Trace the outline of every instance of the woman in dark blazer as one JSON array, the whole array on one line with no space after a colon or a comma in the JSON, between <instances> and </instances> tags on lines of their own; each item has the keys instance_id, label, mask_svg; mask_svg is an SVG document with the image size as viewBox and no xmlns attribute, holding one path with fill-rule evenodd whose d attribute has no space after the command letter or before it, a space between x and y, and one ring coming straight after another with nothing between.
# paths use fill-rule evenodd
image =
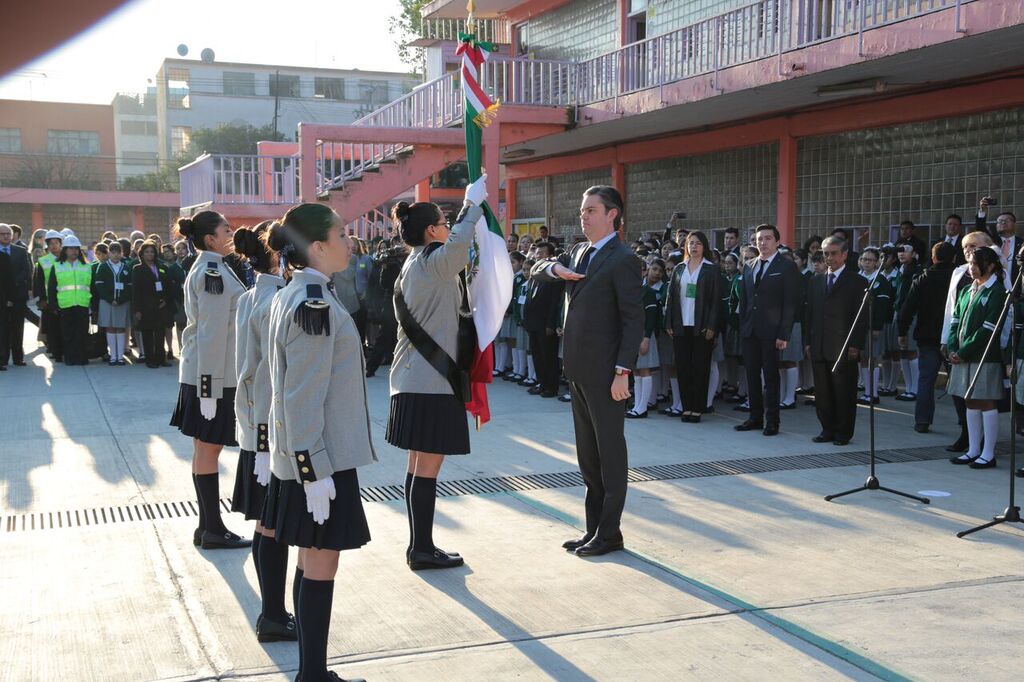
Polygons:
<instances>
[{"instance_id":1,"label":"woman in dark blazer","mask_svg":"<svg viewBox=\"0 0 1024 682\"><path fill-rule=\"evenodd\" d=\"M688 235L685 242L685 262L674 268L666 303L666 331L673 339L676 368L683 399L682 421L698 423L707 406L707 396L711 358L717 332L720 328L721 306L723 282L718 266L709 260L710 246L706 236L702 232L696 231Z\"/></svg>"},{"instance_id":2,"label":"woman in dark blazer","mask_svg":"<svg viewBox=\"0 0 1024 682\"><path fill-rule=\"evenodd\" d=\"M170 366L164 356L164 332L169 323L173 323L175 308L172 295L173 277L169 272L166 264L159 261L156 242L146 241L139 248L139 263L135 265L132 271L132 304L134 329L141 332L147 367L154 368Z\"/></svg>"}]
</instances>

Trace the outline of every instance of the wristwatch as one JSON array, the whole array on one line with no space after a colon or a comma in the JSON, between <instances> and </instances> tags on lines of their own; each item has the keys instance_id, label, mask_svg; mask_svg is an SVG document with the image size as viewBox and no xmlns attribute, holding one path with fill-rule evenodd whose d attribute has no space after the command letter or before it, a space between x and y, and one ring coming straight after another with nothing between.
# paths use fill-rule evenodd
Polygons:
<instances>
[{"instance_id":1,"label":"wristwatch","mask_svg":"<svg viewBox=\"0 0 1024 682\"><path fill-rule=\"evenodd\" d=\"M621 376L625 375L627 376L632 373L631 372L630 370L620 367L616 367L615 372L616 376Z\"/></svg>"}]
</instances>

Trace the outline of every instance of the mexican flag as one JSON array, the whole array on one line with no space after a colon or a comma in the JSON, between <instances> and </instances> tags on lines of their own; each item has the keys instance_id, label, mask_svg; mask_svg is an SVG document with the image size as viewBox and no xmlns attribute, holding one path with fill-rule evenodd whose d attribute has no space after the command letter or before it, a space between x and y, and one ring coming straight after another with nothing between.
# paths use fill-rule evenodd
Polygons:
<instances>
[{"instance_id":1,"label":"mexican flag","mask_svg":"<svg viewBox=\"0 0 1024 682\"><path fill-rule=\"evenodd\" d=\"M500 329L505 312L511 299L513 274L506 247L504 232L489 205L483 203L483 215L476 225L468 281L478 344L471 373L472 401L466 404L467 410L478 419L478 424L486 423L490 417L485 384L492 382L493 362L492 343ZM491 100L480 86L479 71L492 49L488 43L478 42L473 34L460 34L461 44L456 53L462 57L461 75L464 97L464 126L469 178L470 182L476 181L482 174L482 131L493 119L499 104ZM473 0L469 0L467 30L471 30L473 15Z\"/></svg>"}]
</instances>

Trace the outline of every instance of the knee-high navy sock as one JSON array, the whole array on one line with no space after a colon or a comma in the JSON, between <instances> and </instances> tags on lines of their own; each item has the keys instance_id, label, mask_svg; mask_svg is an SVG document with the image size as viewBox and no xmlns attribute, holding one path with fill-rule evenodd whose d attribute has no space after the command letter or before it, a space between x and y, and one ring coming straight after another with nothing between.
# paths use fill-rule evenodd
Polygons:
<instances>
[{"instance_id":1,"label":"knee-high navy sock","mask_svg":"<svg viewBox=\"0 0 1024 682\"><path fill-rule=\"evenodd\" d=\"M304 575L304 571L300 568L296 567L292 587L293 608L296 622L296 634L300 643L299 650L299 663L298 676L301 677L303 672L303 661L301 643L302 639L301 626L299 615L300 591Z\"/></svg>"},{"instance_id":2,"label":"knee-high navy sock","mask_svg":"<svg viewBox=\"0 0 1024 682\"><path fill-rule=\"evenodd\" d=\"M200 530L206 530L206 517L204 507L202 501L202 497L198 481L197 475L193 473L192 478L197 500L197 504L199 511L199 519L198 526Z\"/></svg>"},{"instance_id":3,"label":"knee-high navy sock","mask_svg":"<svg viewBox=\"0 0 1024 682\"><path fill-rule=\"evenodd\" d=\"M318 682L328 680L326 663L327 649L334 585L334 581L320 581L303 578L299 596L298 618L301 622L299 638L302 660L302 678L304 682Z\"/></svg>"},{"instance_id":4,"label":"knee-high navy sock","mask_svg":"<svg viewBox=\"0 0 1024 682\"><path fill-rule=\"evenodd\" d=\"M411 544L414 551L433 552L434 548L432 533L434 519L436 496L437 479L414 476L412 480L410 498L410 508L412 531L412 539Z\"/></svg>"},{"instance_id":5,"label":"knee-high navy sock","mask_svg":"<svg viewBox=\"0 0 1024 682\"><path fill-rule=\"evenodd\" d=\"M219 474L214 473L210 474L200 474L196 476L200 494L200 502L205 512L205 530L221 535L228 532L222 521L219 506L220 502L219 495Z\"/></svg>"},{"instance_id":6,"label":"knee-high navy sock","mask_svg":"<svg viewBox=\"0 0 1024 682\"><path fill-rule=\"evenodd\" d=\"M405 481L405 499L407 511L407 515L409 526L409 535L410 539L407 551L411 551L413 544L414 531L413 526L413 516L411 504L411 494L414 476L410 473L407 473Z\"/></svg>"},{"instance_id":7,"label":"knee-high navy sock","mask_svg":"<svg viewBox=\"0 0 1024 682\"><path fill-rule=\"evenodd\" d=\"M265 538L260 532L253 532L251 549L253 561L257 579L257 585L260 591L261 597L263 592L262 572L261 567L259 549L260 545Z\"/></svg>"},{"instance_id":8,"label":"knee-high navy sock","mask_svg":"<svg viewBox=\"0 0 1024 682\"><path fill-rule=\"evenodd\" d=\"M282 624L287 622L287 614L285 606L285 596L287 572L288 545L269 538L264 537L260 542L259 551L259 563L261 567L262 576L261 581L262 611L264 618Z\"/></svg>"}]
</instances>

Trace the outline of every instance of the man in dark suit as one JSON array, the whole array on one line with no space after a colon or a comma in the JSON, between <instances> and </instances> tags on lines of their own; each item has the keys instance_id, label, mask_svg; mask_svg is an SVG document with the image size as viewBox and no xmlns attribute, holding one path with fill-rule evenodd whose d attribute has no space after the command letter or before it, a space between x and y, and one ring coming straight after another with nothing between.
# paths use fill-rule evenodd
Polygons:
<instances>
[{"instance_id":1,"label":"man in dark suit","mask_svg":"<svg viewBox=\"0 0 1024 682\"><path fill-rule=\"evenodd\" d=\"M723 236L723 249L720 255L725 256L731 254L735 255L739 258L740 254L739 230L735 227L729 227L725 229Z\"/></svg>"},{"instance_id":2,"label":"man in dark suit","mask_svg":"<svg viewBox=\"0 0 1024 682\"><path fill-rule=\"evenodd\" d=\"M779 428L780 381L779 376L779 353L787 347L798 310L801 282L799 270L793 261L778 255L779 232L773 225L763 224L755 229L755 238L759 256L744 265L739 312L743 359L747 374L751 417L734 428L739 431L761 430L765 436L777 435ZM762 393L762 373L764 377L764 393Z\"/></svg>"},{"instance_id":3,"label":"man in dark suit","mask_svg":"<svg viewBox=\"0 0 1024 682\"><path fill-rule=\"evenodd\" d=\"M539 282L566 281L563 330L564 348L564 374L569 381L579 464L586 487L586 532L583 537L565 542L562 546L582 557L601 555L624 548L620 522L626 496L628 466L624 427L624 403L630 395L628 381L636 360L643 333L644 318L640 261L615 234L622 223L624 206L620 193L611 186L594 186L584 192L580 221L588 241L579 244L559 259L539 261L530 275Z\"/></svg>"},{"instance_id":4,"label":"man in dark suit","mask_svg":"<svg viewBox=\"0 0 1024 682\"><path fill-rule=\"evenodd\" d=\"M929 257L928 248L924 241L913 233L916 227L912 221L908 220L903 220L898 227L898 236L895 245L900 246L907 244L911 245L918 257L919 262L926 268L929 263ZM849 263L855 262L848 258Z\"/></svg>"},{"instance_id":5,"label":"man in dark suit","mask_svg":"<svg viewBox=\"0 0 1024 682\"><path fill-rule=\"evenodd\" d=\"M983 197L980 201L975 227L976 231L984 231L990 234L997 249L1003 255L1004 265L1009 265L1011 269L1011 281L1015 281L1019 270L1016 256L1024 245L1024 241L1016 233L1016 217L1011 211L1003 211L998 213L994 230L988 230L987 217L990 211L990 197Z\"/></svg>"},{"instance_id":6,"label":"man in dark suit","mask_svg":"<svg viewBox=\"0 0 1024 682\"><path fill-rule=\"evenodd\" d=\"M523 326L528 332L539 384L529 389L531 394L549 398L557 397L559 376L558 356L559 338L556 333L556 329L560 328L560 315L562 299L564 295L564 282L542 282L532 279L527 283L526 300L523 310ZM534 245L538 259L552 259L555 254L554 245L549 242L543 241Z\"/></svg>"},{"instance_id":7,"label":"man in dark suit","mask_svg":"<svg viewBox=\"0 0 1024 682\"><path fill-rule=\"evenodd\" d=\"M4 290L3 299L0 303L0 371L6 369L9 359L16 366L24 366L23 338L24 334L25 311L32 272L32 264L27 250L13 243L14 232L9 225L0 223L0 281L0 285Z\"/></svg>"},{"instance_id":8,"label":"man in dark suit","mask_svg":"<svg viewBox=\"0 0 1024 682\"><path fill-rule=\"evenodd\" d=\"M944 225L945 233L942 241L949 244L954 247L956 255L953 263L957 266L966 264L966 259L963 253L963 246L962 242L964 235L962 220L961 216L957 214L950 214L947 218Z\"/></svg>"},{"instance_id":9,"label":"man in dark suit","mask_svg":"<svg viewBox=\"0 0 1024 682\"><path fill-rule=\"evenodd\" d=\"M818 443L831 442L839 446L848 444L853 435L857 406L856 400L859 350L863 348L868 326L867 309L861 314L848 345L845 340L857 315L867 283L853 265L847 266L848 246L845 241L836 237L828 237L821 245L828 272L815 275L809 283L804 328L807 334L806 352L811 361L815 384L815 408L822 432L811 440ZM838 358L842 358L835 373L832 369Z\"/></svg>"}]
</instances>

